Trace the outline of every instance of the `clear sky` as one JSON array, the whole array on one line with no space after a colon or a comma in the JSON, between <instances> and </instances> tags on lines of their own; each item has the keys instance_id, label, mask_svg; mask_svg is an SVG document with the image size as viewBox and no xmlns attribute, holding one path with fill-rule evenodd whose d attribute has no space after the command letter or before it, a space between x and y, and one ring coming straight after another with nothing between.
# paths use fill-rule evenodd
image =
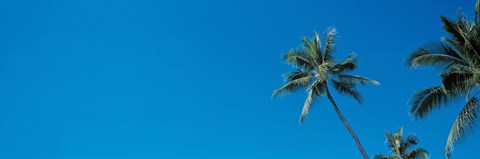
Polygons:
<instances>
[{"instance_id":1,"label":"clear sky","mask_svg":"<svg viewBox=\"0 0 480 159\"><path fill-rule=\"evenodd\" d=\"M337 58L345 58L352 50L358 53L361 64L357 73L381 81L381 86L360 87L366 101L360 106L352 99L333 94L345 116L357 133L369 155L389 152L384 146L384 132L403 127L405 132L415 132L433 158L444 158L444 145L451 126L462 105L453 105L435 113L425 120L415 121L408 114L408 100L413 91L441 83L433 69L409 70L404 63L407 55L423 44L437 41L445 35L441 28L440 14L454 19L458 7L472 16L475 0L441 0L386 0L382 1L330 0L272 0L268 1L250 0L232 1L156 0L109 0L35 1L2 0L0 4L0 159L116 159L261 159L362 158L352 139L326 99L319 99L303 126L298 124L298 119L306 94L302 93L271 100L271 92L283 84L281 74L291 71L291 67L281 62L281 55L290 48L300 46L300 37L311 36L314 29L321 31L332 25L338 29ZM453 158L471 158L478 155L480 133L471 136L453 152Z\"/></svg>"}]
</instances>

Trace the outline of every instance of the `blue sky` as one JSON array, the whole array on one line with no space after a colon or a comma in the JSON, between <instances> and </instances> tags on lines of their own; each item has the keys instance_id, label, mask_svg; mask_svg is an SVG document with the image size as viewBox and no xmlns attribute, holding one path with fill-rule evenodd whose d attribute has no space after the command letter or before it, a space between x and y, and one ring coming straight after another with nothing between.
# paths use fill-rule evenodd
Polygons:
<instances>
[{"instance_id":1,"label":"blue sky","mask_svg":"<svg viewBox=\"0 0 480 159\"><path fill-rule=\"evenodd\" d=\"M357 73L381 81L381 86L361 87L366 102L360 106L351 99L333 94L345 116L357 133L369 155L389 152L384 146L384 132L404 127L406 132L414 132L421 138L423 147L429 150L432 158L444 158L444 146L450 127L459 111L460 105L449 106L424 120L413 121L408 113L408 100L413 91L441 83L433 69L410 70L403 64L407 55L423 44L436 41L445 35L441 29L440 14L454 19L458 7L468 15L472 15L475 1L435 0L374 1L334 0L300 1L273 0L269 1L246 0L242 1L144 0L21 1L5 0L0 3L0 158L9 159L114 159L130 158L147 159L159 158L180 159L260 159L357 158L361 157L352 139L335 114L330 104L324 99L317 102L304 125L298 125L298 119L305 96L303 92L276 99L270 99L271 92L283 84L281 75L292 69L281 61L281 55L290 48L299 46L301 36L311 36L314 29L321 31L332 25L338 29L337 58L345 58L352 50L358 53L361 64ZM471 135L453 151L453 158L471 158L478 153L480 134Z\"/></svg>"}]
</instances>

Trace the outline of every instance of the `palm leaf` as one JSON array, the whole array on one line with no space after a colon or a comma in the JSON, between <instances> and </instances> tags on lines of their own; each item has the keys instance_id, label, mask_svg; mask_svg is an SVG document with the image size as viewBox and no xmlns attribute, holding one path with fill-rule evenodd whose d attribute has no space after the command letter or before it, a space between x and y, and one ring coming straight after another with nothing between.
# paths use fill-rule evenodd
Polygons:
<instances>
[{"instance_id":1,"label":"palm leaf","mask_svg":"<svg viewBox=\"0 0 480 159\"><path fill-rule=\"evenodd\" d=\"M341 81L331 80L334 87L339 93L348 95L354 98L358 103L362 103L362 98L360 92L359 92L354 88L356 87L354 83L352 83Z\"/></svg>"},{"instance_id":2,"label":"palm leaf","mask_svg":"<svg viewBox=\"0 0 480 159\"><path fill-rule=\"evenodd\" d=\"M365 77L354 75L338 74L337 73L337 78L341 81L352 83L359 83L363 85L367 83L371 83L372 84L377 85L381 84L379 82Z\"/></svg>"},{"instance_id":3,"label":"palm leaf","mask_svg":"<svg viewBox=\"0 0 480 159\"><path fill-rule=\"evenodd\" d=\"M416 118L422 118L431 113L432 110L438 108L443 104L445 104L449 101L450 97L449 96L446 92L443 86L437 86L433 87L418 91L412 95L410 103L411 109L410 108L410 113Z\"/></svg>"},{"instance_id":4,"label":"palm leaf","mask_svg":"<svg viewBox=\"0 0 480 159\"><path fill-rule=\"evenodd\" d=\"M335 50L335 41L337 40L336 36L337 32L335 28L331 27L330 29L329 27L325 33L325 47L323 51L322 61L330 61L333 57L332 55Z\"/></svg>"},{"instance_id":5,"label":"palm leaf","mask_svg":"<svg viewBox=\"0 0 480 159\"><path fill-rule=\"evenodd\" d=\"M313 58L306 53L305 52L304 50L298 49L291 49L285 54L284 54L283 58L286 63L293 65L306 70L313 70L315 65L314 60Z\"/></svg>"},{"instance_id":6,"label":"palm leaf","mask_svg":"<svg viewBox=\"0 0 480 159\"><path fill-rule=\"evenodd\" d=\"M402 142L402 149L405 150L409 150L410 148L411 147L412 147L419 144L419 140L418 139L415 135L411 134Z\"/></svg>"},{"instance_id":7,"label":"palm leaf","mask_svg":"<svg viewBox=\"0 0 480 159\"><path fill-rule=\"evenodd\" d=\"M443 28L446 32L450 34L455 41L462 45L465 43L464 39L461 32L458 27L456 23L452 21L445 17L441 16L441 21L442 21L444 25Z\"/></svg>"},{"instance_id":8,"label":"palm leaf","mask_svg":"<svg viewBox=\"0 0 480 159\"><path fill-rule=\"evenodd\" d=\"M464 69L460 70L456 69L454 70L445 72L440 75L442 79L442 83L444 87L447 92L452 94L453 95L460 93L467 92L470 88L475 86L478 82L480 80L479 77L474 70L468 69Z\"/></svg>"},{"instance_id":9,"label":"palm leaf","mask_svg":"<svg viewBox=\"0 0 480 159\"><path fill-rule=\"evenodd\" d=\"M434 66L447 67L458 64L459 65L468 65L468 62L464 60L461 56L457 54L456 50L444 44L432 44L427 47L427 46L420 48L412 53L408 58L407 61L407 65L412 68L422 66Z\"/></svg>"},{"instance_id":10,"label":"palm leaf","mask_svg":"<svg viewBox=\"0 0 480 159\"><path fill-rule=\"evenodd\" d=\"M302 88L306 88L313 78L312 74L303 72L302 73L296 72L284 76L286 76L288 82L284 85L281 87L277 89L272 93L272 97L276 97L279 95L283 95L297 91L297 90Z\"/></svg>"},{"instance_id":11,"label":"palm leaf","mask_svg":"<svg viewBox=\"0 0 480 159\"><path fill-rule=\"evenodd\" d=\"M315 49L315 51L318 57L322 57L323 55L322 50L321 41L317 32L315 31L314 30L313 45Z\"/></svg>"},{"instance_id":12,"label":"palm leaf","mask_svg":"<svg viewBox=\"0 0 480 159\"><path fill-rule=\"evenodd\" d=\"M317 80L311 85L309 89L313 89L314 90L314 94L317 96L321 96L325 95L326 91L326 86L324 82L324 80L319 80L321 79Z\"/></svg>"},{"instance_id":13,"label":"palm leaf","mask_svg":"<svg viewBox=\"0 0 480 159\"><path fill-rule=\"evenodd\" d=\"M410 159L414 159L418 158L427 159L429 156L429 154L427 150L420 147L418 148L417 148L408 153L407 158Z\"/></svg>"},{"instance_id":14,"label":"palm leaf","mask_svg":"<svg viewBox=\"0 0 480 159\"><path fill-rule=\"evenodd\" d=\"M286 82L290 82L300 78L310 76L314 76L311 73L302 71L303 70L296 70L298 71L294 71L290 73L284 74L283 77L284 78Z\"/></svg>"},{"instance_id":15,"label":"palm leaf","mask_svg":"<svg viewBox=\"0 0 480 159\"><path fill-rule=\"evenodd\" d=\"M399 151L401 144L400 146L400 141L401 141L398 137L398 133L402 133L401 131L403 130L399 129L399 132L397 132L397 134L392 134L393 133L387 132L385 133L386 139L385 144L386 142L387 147L388 147L395 153L393 154L399 155L400 153L400 149Z\"/></svg>"},{"instance_id":16,"label":"palm leaf","mask_svg":"<svg viewBox=\"0 0 480 159\"><path fill-rule=\"evenodd\" d=\"M309 91L303 107L302 110L299 121L299 123L303 123L304 120L307 116L311 106L314 100L315 94L314 96L314 91L313 89Z\"/></svg>"},{"instance_id":17,"label":"palm leaf","mask_svg":"<svg viewBox=\"0 0 480 159\"><path fill-rule=\"evenodd\" d=\"M452 37L453 39L452 41L456 43L457 46L463 47L462 55L466 57L472 61L477 65L480 61L479 48L477 43L476 43L478 35L477 26L474 25L476 24L471 23L466 19L465 19L459 12L456 23L442 16L441 18L443 23L444 23L444 30L449 33Z\"/></svg>"},{"instance_id":18,"label":"palm leaf","mask_svg":"<svg viewBox=\"0 0 480 159\"><path fill-rule=\"evenodd\" d=\"M358 64L358 62L354 53L351 53L348 57L341 62L333 66L332 71L333 72L341 73L345 71L352 71L356 69Z\"/></svg>"},{"instance_id":19,"label":"palm leaf","mask_svg":"<svg viewBox=\"0 0 480 159\"><path fill-rule=\"evenodd\" d=\"M319 64L318 60L320 59L320 55L319 57L318 52L315 42L316 41L311 40L306 37L304 37L301 39L304 44L304 46L303 48L308 55L309 56L311 57L311 60L314 65L318 65Z\"/></svg>"},{"instance_id":20,"label":"palm leaf","mask_svg":"<svg viewBox=\"0 0 480 159\"><path fill-rule=\"evenodd\" d=\"M448 137L446 146L445 150L447 158L451 157L450 156L450 153L453 148L454 144L460 141L469 132L473 129L475 125L478 118L479 108L479 104L478 100L474 97L472 97L467 103L461 111L457 117L452 127Z\"/></svg>"},{"instance_id":21,"label":"palm leaf","mask_svg":"<svg viewBox=\"0 0 480 159\"><path fill-rule=\"evenodd\" d=\"M384 159L388 158L401 159L410 159L423 158L427 158L429 154L426 150L420 147L415 148L414 150L410 151L410 147L417 145L419 142L415 135L414 134L410 134L407 138L403 138L403 129L399 128L397 132L394 134L387 132L385 134L386 138L385 145L391 149L392 155L390 156L386 156L379 154L374 157L375 158Z\"/></svg>"}]
</instances>

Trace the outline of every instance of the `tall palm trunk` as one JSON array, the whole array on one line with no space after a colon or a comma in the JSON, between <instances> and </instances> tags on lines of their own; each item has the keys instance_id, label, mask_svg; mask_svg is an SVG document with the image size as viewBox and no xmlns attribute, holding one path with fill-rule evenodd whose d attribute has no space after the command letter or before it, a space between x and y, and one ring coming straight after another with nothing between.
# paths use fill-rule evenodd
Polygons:
<instances>
[{"instance_id":1,"label":"tall palm trunk","mask_svg":"<svg viewBox=\"0 0 480 159\"><path fill-rule=\"evenodd\" d=\"M325 85L327 95L337 115L345 126L355 141L358 148L364 158L365 159L369 159L369 158L362 145L361 144L359 139L350 125L344 117L337 106L334 100L329 91L327 84L325 83L326 87Z\"/></svg>"}]
</instances>

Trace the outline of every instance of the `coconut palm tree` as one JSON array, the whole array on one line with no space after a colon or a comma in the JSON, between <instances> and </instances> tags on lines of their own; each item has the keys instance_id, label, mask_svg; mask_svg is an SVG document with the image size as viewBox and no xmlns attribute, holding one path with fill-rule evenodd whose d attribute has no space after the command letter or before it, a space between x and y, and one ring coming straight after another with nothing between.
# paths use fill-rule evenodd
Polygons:
<instances>
[{"instance_id":1,"label":"coconut palm tree","mask_svg":"<svg viewBox=\"0 0 480 159\"><path fill-rule=\"evenodd\" d=\"M480 83L480 6L477 0L474 20L470 20L459 13L455 22L442 16L443 28L450 36L444 38L439 42L435 43L419 48L410 55L407 60L408 66L412 68L427 66L433 66L438 68L442 84L418 91L411 96L410 105L411 107L410 112L413 117L420 119L430 115L434 109L438 109L447 104L453 101L458 101L461 97L465 98L466 102L453 124L447 139L445 150L445 155L449 158L454 145L460 141L472 130L479 115L479 103L477 95L480 93L479 89Z\"/></svg>"},{"instance_id":2,"label":"coconut palm tree","mask_svg":"<svg viewBox=\"0 0 480 159\"><path fill-rule=\"evenodd\" d=\"M340 93L351 96L360 103L362 102L361 94L357 91L356 86L358 83L363 85L369 83L377 85L378 82L361 76L346 74L357 68L357 62L355 54L350 54L347 58L342 61L338 62L333 58L333 53L335 52L336 30L335 28L329 28L325 32L323 46L317 32L314 32L314 37L311 39L305 37L301 39L303 43L303 46L290 50L286 53L283 58L285 62L292 65L295 70L292 72L284 75L286 83L281 87L273 92L272 96L284 95L290 93L303 89L306 89L307 93L307 97L300 116L299 122L302 123L308 114L309 110L312 105L314 100L325 95L327 96L333 107L337 115L343 123L355 141L359 150L364 158L368 159L368 156L355 133L350 125L342 114L332 96L329 88L329 84Z\"/></svg>"},{"instance_id":3,"label":"coconut palm tree","mask_svg":"<svg viewBox=\"0 0 480 159\"><path fill-rule=\"evenodd\" d=\"M408 137L404 138L403 137L403 129L401 128L394 134L388 132L385 133L386 137L385 145L386 143L387 147L391 149L392 154L389 156L378 154L374 156L374 159L426 159L430 156L429 155L428 151L420 147L413 148L419 144L419 142L418 138L413 134L408 135ZM409 149L414 148L413 151Z\"/></svg>"}]
</instances>

